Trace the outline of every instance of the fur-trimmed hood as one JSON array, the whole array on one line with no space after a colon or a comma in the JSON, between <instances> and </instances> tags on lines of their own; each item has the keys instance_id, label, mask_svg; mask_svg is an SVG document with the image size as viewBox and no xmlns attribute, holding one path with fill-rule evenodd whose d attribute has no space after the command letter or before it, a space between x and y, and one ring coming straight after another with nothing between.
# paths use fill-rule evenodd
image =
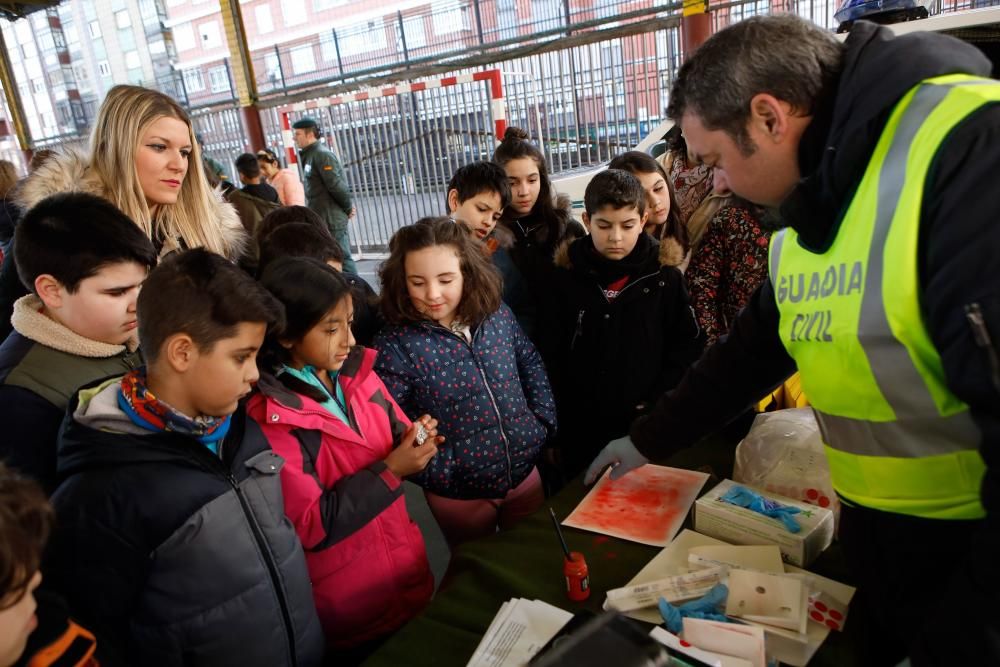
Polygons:
<instances>
[{"instance_id":1,"label":"fur-trimmed hood","mask_svg":"<svg viewBox=\"0 0 1000 667\"><path fill-rule=\"evenodd\" d=\"M12 199L23 211L27 211L43 199L64 192L84 192L110 200L107 187L89 166L89 157L77 150L67 149L51 156L20 184ZM220 223L230 259L235 260L242 256L247 244L247 238L243 226L235 209L224 201L219 190L214 190L211 199L216 220ZM172 239L162 240L162 256L180 248Z\"/></svg>"},{"instance_id":2,"label":"fur-trimmed hood","mask_svg":"<svg viewBox=\"0 0 1000 667\"><path fill-rule=\"evenodd\" d=\"M109 344L85 338L41 313L43 304L38 296L31 294L20 298L15 302L13 314L11 319L14 329L23 336L35 342L66 353L89 358L104 358L116 356L127 350L134 351L138 346L138 341L134 336L122 345Z\"/></svg>"},{"instance_id":3,"label":"fur-trimmed hood","mask_svg":"<svg viewBox=\"0 0 1000 667\"><path fill-rule=\"evenodd\" d=\"M658 260L661 267L679 267L685 259L685 255L682 245L673 237L659 240ZM573 269L573 262L570 255L570 246L579 239L573 238L567 238L562 241L556 249L554 257L555 265L560 268L567 269Z\"/></svg>"}]
</instances>

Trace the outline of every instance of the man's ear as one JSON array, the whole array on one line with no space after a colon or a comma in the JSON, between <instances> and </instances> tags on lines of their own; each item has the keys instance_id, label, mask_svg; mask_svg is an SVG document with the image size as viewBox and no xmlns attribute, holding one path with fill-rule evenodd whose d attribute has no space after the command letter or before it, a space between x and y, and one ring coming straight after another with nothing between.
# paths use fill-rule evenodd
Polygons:
<instances>
[{"instance_id":1,"label":"man's ear","mask_svg":"<svg viewBox=\"0 0 1000 667\"><path fill-rule=\"evenodd\" d=\"M769 138L775 142L780 142L787 134L789 130L789 117L792 111L791 105L769 94L761 93L754 96L750 103L750 117L749 124L756 129L760 134Z\"/></svg>"},{"instance_id":2,"label":"man's ear","mask_svg":"<svg viewBox=\"0 0 1000 667\"><path fill-rule=\"evenodd\" d=\"M592 232L591 231L591 225L589 213L585 212L582 215L582 219L584 226L588 233Z\"/></svg>"},{"instance_id":3,"label":"man's ear","mask_svg":"<svg viewBox=\"0 0 1000 667\"><path fill-rule=\"evenodd\" d=\"M37 276L34 282L34 288L36 292L46 308L54 309L63 306L64 290L63 284L50 274L42 274Z\"/></svg>"},{"instance_id":4,"label":"man's ear","mask_svg":"<svg viewBox=\"0 0 1000 667\"><path fill-rule=\"evenodd\" d=\"M458 193L457 189L450 189L447 195L447 201L449 210L449 214L454 214L457 210L459 206Z\"/></svg>"},{"instance_id":5,"label":"man's ear","mask_svg":"<svg viewBox=\"0 0 1000 667\"><path fill-rule=\"evenodd\" d=\"M166 361L175 372L182 373L187 371L198 358L198 350L192 338L187 334L182 332L171 336L164 342L159 360Z\"/></svg>"}]
</instances>

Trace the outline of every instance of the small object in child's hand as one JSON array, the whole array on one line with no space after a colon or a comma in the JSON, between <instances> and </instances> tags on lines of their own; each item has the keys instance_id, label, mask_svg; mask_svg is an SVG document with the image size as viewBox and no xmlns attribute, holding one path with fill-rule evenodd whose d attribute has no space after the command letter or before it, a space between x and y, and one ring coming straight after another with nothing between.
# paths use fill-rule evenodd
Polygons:
<instances>
[{"instance_id":1,"label":"small object in child's hand","mask_svg":"<svg viewBox=\"0 0 1000 667\"><path fill-rule=\"evenodd\" d=\"M421 422L417 422L416 427L415 440L416 446L422 446L426 441L428 437L428 433L425 427Z\"/></svg>"}]
</instances>

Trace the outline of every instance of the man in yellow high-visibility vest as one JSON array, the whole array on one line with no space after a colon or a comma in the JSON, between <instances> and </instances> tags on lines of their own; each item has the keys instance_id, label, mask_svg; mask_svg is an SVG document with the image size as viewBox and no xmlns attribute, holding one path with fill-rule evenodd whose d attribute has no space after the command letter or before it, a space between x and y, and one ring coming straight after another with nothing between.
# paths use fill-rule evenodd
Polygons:
<instances>
[{"instance_id":1,"label":"man in yellow high-visibility vest","mask_svg":"<svg viewBox=\"0 0 1000 667\"><path fill-rule=\"evenodd\" d=\"M735 193L774 210L785 228L771 239L769 278L740 315L728 336L706 351L677 388L633 424L629 437L611 442L591 464L589 480L611 463L614 477L698 441L797 370L821 427L834 486L843 501L840 538L860 596L852 620L864 630L864 664L894 665L908 656L914 665L1000 664L1000 559L1000 441L1000 82L989 78L992 63L976 48L945 36L922 32L900 37L872 23L858 22L843 45L818 27L794 16L755 17L719 32L702 45L682 67L671 91L669 115L679 122L693 157L723 173Z\"/></svg>"}]
</instances>

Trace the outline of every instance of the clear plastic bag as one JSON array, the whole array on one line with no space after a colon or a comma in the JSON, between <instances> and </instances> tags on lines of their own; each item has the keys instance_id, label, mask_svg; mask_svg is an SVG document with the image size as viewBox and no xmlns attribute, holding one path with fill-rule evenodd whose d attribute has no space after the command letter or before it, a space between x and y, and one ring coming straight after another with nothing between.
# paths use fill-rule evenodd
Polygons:
<instances>
[{"instance_id":1,"label":"clear plastic bag","mask_svg":"<svg viewBox=\"0 0 1000 667\"><path fill-rule=\"evenodd\" d=\"M774 493L830 509L834 512L835 524L839 524L840 504L831 484L829 468L824 450L818 425L811 408L795 408L760 414L756 417L750 431L736 449L734 480L768 490Z\"/></svg>"}]
</instances>

